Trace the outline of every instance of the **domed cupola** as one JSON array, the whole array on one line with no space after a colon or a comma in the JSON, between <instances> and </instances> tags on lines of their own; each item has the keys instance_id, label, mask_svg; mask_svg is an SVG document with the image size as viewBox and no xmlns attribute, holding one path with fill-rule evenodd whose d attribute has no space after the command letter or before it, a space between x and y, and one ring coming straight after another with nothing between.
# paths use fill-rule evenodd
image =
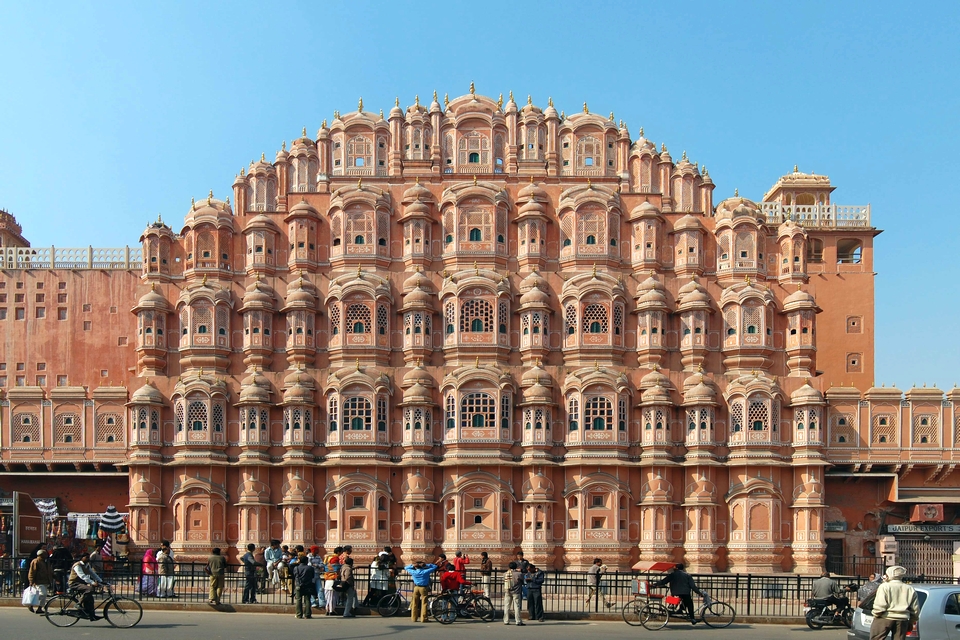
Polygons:
<instances>
[{"instance_id":1,"label":"domed cupola","mask_svg":"<svg viewBox=\"0 0 960 640\"><path fill-rule=\"evenodd\" d=\"M239 428L239 443L242 449L241 459L265 461L269 459L264 452L270 443L270 432L271 390L269 380L258 371L254 371L242 381L240 389L239 399L236 405L239 410L240 421Z\"/></svg>"},{"instance_id":2,"label":"domed cupola","mask_svg":"<svg viewBox=\"0 0 960 640\"><path fill-rule=\"evenodd\" d=\"M520 189L517 196L518 214L514 221L518 226L518 258L521 269L528 266L542 267L546 258L546 241L547 227L551 222L547 212L548 194L540 185L536 184L532 175L529 184Z\"/></svg>"},{"instance_id":3,"label":"domed cupola","mask_svg":"<svg viewBox=\"0 0 960 640\"><path fill-rule=\"evenodd\" d=\"M416 183L404 192L402 199L403 213L398 220L403 226L404 241L403 250L404 262L407 267L414 265L424 267L431 256L433 210L435 206L435 199L431 191L422 185L417 177Z\"/></svg>"},{"instance_id":4,"label":"domed cupola","mask_svg":"<svg viewBox=\"0 0 960 640\"><path fill-rule=\"evenodd\" d=\"M636 306L634 310L638 318L637 343L637 350L640 367L645 367L658 364L665 354L664 338L669 308L664 285L655 274L651 273L638 287L637 291Z\"/></svg>"},{"instance_id":5,"label":"domed cupola","mask_svg":"<svg viewBox=\"0 0 960 640\"><path fill-rule=\"evenodd\" d=\"M432 390L435 385L434 380L418 360L415 367L404 375L402 385L404 387L403 400L400 405L403 409L403 445L408 448L403 455L404 460L426 460L427 453L434 443L433 416L436 405Z\"/></svg>"},{"instance_id":6,"label":"domed cupola","mask_svg":"<svg viewBox=\"0 0 960 640\"><path fill-rule=\"evenodd\" d=\"M522 400L518 405L522 412L522 426L521 443L524 448L523 460L544 460L550 457L549 453L553 440L552 428L553 424L553 415L556 405L553 394L553 379L541 366L538 360L534 366L524 372L521 378Z\"/></svg>"},{"instance_id":7,"label":"domed cupola","mask_svg":"<svg viewBox=\"0 0 960 640\"><path fill-rule=\"evenodd\" d=\"M138 323L137 349L138 359L138 374L143 375L164 375L167 362L167 317L173 310L171 306L156 287L156 283L151 283L151 289L139 299L137 304L131 311L137 315Z\"/></svg>"},{"instance_id":8,"label":"domed cupola","mask_svg":"<svg viewBox=\"0 0 960 640\"><path fill-rule=\"evenodd\" d=\"M244 332L243 337L244 363L247 367L255 367L268 368L272 361L273 347L273 322L276 310L275 294L270 287L261 282L258 275L256 280L247 287L244 294L240 313L243 319Z\"/></svg>"},{"instance_id":9,"label":"domed cupola","mask_svg":"<svg viewBox=\"0 0 960 640\"><path fill-rule=\"evenodd\" d=\"M181 234L184 238L184 243L186 254L185 275L189 278L205 275L227 278L232 276L232 266L233 235L235 230L233 213L228 199L224 201L214 199L211 191L207 199L198 203L194 202L186 217Z\"/></svg>"},{"instance_id":10,"label":"domed cupola","mask_svg":"<svg viewBox=\"0 0 960 640\"><path fill-rule=\"evenodd\" d=\"M175 261L174 253L176 246L174 234L169 226L164 223L158 215L157 221L149 225L140 237L142 247L143 265L143 278L150 280L167 281L172 274L171 266Z\"/></svg>"},{"instance_id":11,"label":"domed cupola","mask_svg":"<svg viewBox=\"0 0 960 640\"><path fill-rule=\"evenodd\" d=\"M651 202L646 201L633 208L628 218L632 230L631 249L632 264L635 270L644 268L655 270L660 269L666 256L665 233L665 221L659 208Z\"/></svg>"},{"instance_id":12,"label":"domed cupola","mask_svg":"<svg viewBox=\"0 0 960 640\"><path fill-rule=\"evenodd\" d=\"M683 285L678 292L677 311L680 316L681 329L680 334L680 348L684 370L689 371L695 370L703 364L707 353L707 339L710 315L714 313L713 304L705 287L693 276L690 281Z\"/></svg>"},{"instance_id":13,"label":"domed cupola","mask_svg":"<svg viewBox=\"0 0 960 640\"><path fill-rule=\"evenodd\" d=\"M552 313L551 297L546 280L536 271L533 271L520 282L519 289L522 293L517 311L520 317L520 350L524 363L528 366L534 362L547 357L549 350L550 317Z\"/></svg>"},{"instance_id":14,"label":"domed cupola","mask_svg":"<svg viewBox=\"0 0 960 640\"><path fill-rule=\"evenodd\" d=\"M286 317L286 349L289 366L295 368L312 364L316 353L316 319L319 302L319 293L313 284L302 275L288 285L284 305L280 310Z\"/></svg>"},{"instance_id":15,"label":"domed cupola","mask_svg":"<svg viewBox=\"0 0 960 640\"><path fill-rule=\"evenodd\" d=\"M288 448L284 455L284 459L310 459L310 451L314 445L316 436L315 428L316 406L314 380L298 368L285 377L282 405L283 409L283 445Z\"/></svg>"},{"instance_id":16,"label":"domed cupola","mask_svg":"<svg viewBox=\"0 0 960 640\"><path fill-rule=\"evenodd\" d=\"M429 279L419 270L403 282L403 302L400 309L403 319L403 328L404 359L408 364L430 358L434 347L433 327L435 310L435 300L436 296L433 285Z\"/></svg>"}]
</instances>

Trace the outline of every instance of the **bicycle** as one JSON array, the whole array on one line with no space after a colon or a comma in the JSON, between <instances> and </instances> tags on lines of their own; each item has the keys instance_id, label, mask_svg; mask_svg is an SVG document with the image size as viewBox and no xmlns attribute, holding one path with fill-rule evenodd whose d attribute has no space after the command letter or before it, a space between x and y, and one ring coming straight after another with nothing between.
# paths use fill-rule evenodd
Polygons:
<instances>
[{"instance_id":1,"label":"bicycle","mask_svg":"<svg viewBox=\"0 0 960 640\"><path fill-rule=\"evenodd\" d=\"M377 611L381 617L391 617L396 615L400 612L409 610L409 600L404 594L413 592L409 591L403 591L399 590L383 595L379 600L377 604Z\"/></svg>"},{"instance_id":2,"label":"bicycle","mask_svg":"<svg viewBox=\"0 0 960 640\"><path fill-rule=\"evenodd\" d=\"M440 624L452 624L458 617L471 618L476 618L488 623L494 620L496 612L491 600L486 596L484 590L471 590L467 591L450 591L441 593L431 604L430 613Z\"/></svg>"},{"instance_id":3,"label":"bicycle","mask_svg":"<svg viewBox=\"0 0 960 640\"><path fill-rule=\"evenodd\" d=\"M99 603L95 603L93 610L103 609L103 617L112 626L118 628L130 628L136 626L142 618L143 611L140 603L133 599L115 595L110 585L104 584L102 590L94 593L101 593L105 591L107 595ZM49 599L45 607L45 617L53 625L59 627L70 627L74 625L81 619L87 619L87 615L81 604L82 595L71 589L67 593L58 595Z\"/></svg>"},{"instance_id":4,"label":"bicycle","mask_svg":"<svg viewBox=\"0 0 960 640\"><path fill-rule=\"evenodd\" d=\"M675 615L681 612L681 599L676 596L665 596L657 594L649 594L650 601L640 610L638 615L640 624L648 630L659 630L668 624L671 615ZM703 593L704 602L696 611L693 616L694 620L702 621L711 628L726 628L734 622L736 615L735 609L729 604L719 601L711 600L708 594Z\"/></svg>"}]
</instances>

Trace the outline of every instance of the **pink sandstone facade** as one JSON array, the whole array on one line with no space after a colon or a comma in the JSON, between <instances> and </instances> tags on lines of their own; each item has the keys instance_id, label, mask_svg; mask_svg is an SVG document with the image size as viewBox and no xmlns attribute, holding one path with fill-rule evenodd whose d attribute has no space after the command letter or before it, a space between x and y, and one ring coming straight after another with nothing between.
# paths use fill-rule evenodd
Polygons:
<instances>
[{"instance_id":1,"label":"pink sandstone facade","mask_svg":"<svg viewBox=\"0 0 960 640\"><path fill-rule=\"evenodd\" d=\"M0 488L58 497L75 510L98 511L109 503L128 506L134 547L170 539L180 558L204 556L212 545L233 549L274 539L329 548L350 542L362 558L391 543L408 559L444 550L489 551L498 562L522 549L538 566L583 568L596 556L624 569L639 559L684 561L696 571L816 572L830 548L844 556L898 553L885 525L910 519L912 504L958 502L959 390L874 388L873 237L869 207L833 205L829 178L793 169L756 202L735 195L714 205L714 186L706 169L650 141L585 108L575 115L479 96L472 89L465 97L381 113L349 112L241 171L230 198L205 197L191 205L179 230L158 221L146 227L136 250L30 248L10 214L1 216L0 329L3 333Z\"/></svg>"}]
</instances>

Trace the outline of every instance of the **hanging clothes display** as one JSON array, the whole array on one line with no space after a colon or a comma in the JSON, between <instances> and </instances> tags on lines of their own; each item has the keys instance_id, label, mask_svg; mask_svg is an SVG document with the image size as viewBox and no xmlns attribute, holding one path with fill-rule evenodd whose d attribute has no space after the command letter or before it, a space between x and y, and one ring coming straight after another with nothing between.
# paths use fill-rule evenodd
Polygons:
<instances>
[{"instance_id":1,"label":"hanging clothes display","mask_svg":"<svg viewBox=\"0 0 960 640\"><path fill-rule=\"evenodd\" d=\"M100 529L105 532L110 533L120 533L126 531L125 523L122 515L118 513L114 505L109 505L100 520Z\"/></svg>"}]
</instances>

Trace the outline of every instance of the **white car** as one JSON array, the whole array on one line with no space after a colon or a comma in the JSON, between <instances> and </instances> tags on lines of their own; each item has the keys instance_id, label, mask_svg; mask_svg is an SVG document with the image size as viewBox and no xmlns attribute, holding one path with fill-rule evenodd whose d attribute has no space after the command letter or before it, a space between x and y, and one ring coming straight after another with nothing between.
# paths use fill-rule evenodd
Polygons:
<instances>
[{"instance_id":1,"label":"white car","mask_svg":"<svg viewBox=\"0 0 960 640\"><path fill-rule=\"evenodd\" d=\"M947 585L937 584L913 584L917 592L920 609L919 623L906 637L919 640L960 640L960 584ZM873 618L870 612L864 612L860 607L854 611L852 626L847 633L847 640L869 640L869 633Z\"/></svg>"}]
</instances>

